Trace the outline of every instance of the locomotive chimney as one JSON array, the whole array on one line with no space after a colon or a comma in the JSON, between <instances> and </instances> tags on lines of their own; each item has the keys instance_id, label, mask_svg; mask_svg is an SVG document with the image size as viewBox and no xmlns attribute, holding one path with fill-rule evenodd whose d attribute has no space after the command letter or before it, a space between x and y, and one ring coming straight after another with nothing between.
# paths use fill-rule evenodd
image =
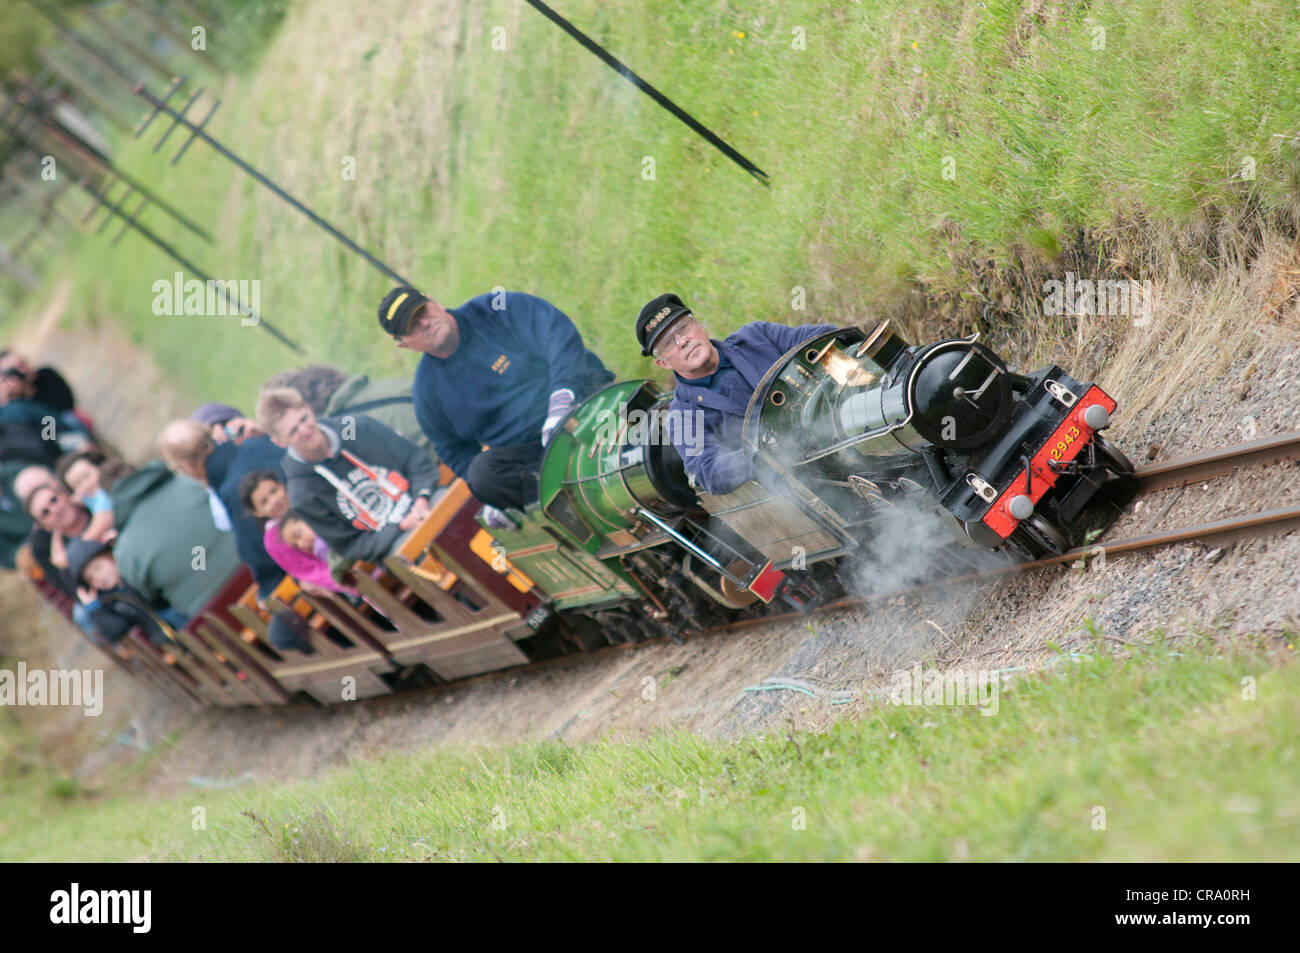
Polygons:
<instances>
[{"instance_id":1,"label":"locomotive chimney","mask_svg":"<svg viewBox=\"0 0 1300 953\"><path fill-rule=\"evenodd\" d=\"M866 339L852 352L854 357L868 357L883 369L888 369L895 359L911 345L890 329L891 320L883 320L877 324L875 328L867 333Z\"/></svg>"}]
</instances>

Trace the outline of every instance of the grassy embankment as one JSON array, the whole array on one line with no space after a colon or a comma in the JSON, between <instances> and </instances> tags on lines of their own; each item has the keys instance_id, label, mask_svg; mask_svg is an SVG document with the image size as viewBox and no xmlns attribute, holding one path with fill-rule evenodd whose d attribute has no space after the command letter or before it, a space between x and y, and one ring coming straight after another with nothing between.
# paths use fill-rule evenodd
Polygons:
<instances>
[{"instance_id":1,"label":"grassy embankment","mask_svg":"<svg viewBox=\"0 0 1300 953\"><path fill-rule=\"evenodd\" d=\"M1262 223L1294 223L1299 180L1300 10L1284 0L1218 7L1151 0L1087 5L968 1L925 5L879 0L841 10L816 2L699 5L572 2L564 12L765 169L774 183L765 190L531 10L510 0L434 6L423 20L398 19L396 2L295 4L255 70L224 83L215 134L397 268L451 304L498 285L544 294L575 316L590 343L622 374L646 373L628 329L638 307L661 289L676 289L720 332L755 318L861 320L932 300L925 333L970 329L983 313L1020 353L1059 349L1070 320L1041 317L1041 278L1070 268L1099 278L1146 277L1168 260L1150 241L1196 222L1214 222L1219 240L1193 240L1176 253L1193 265L1224 250L1216 242ZM320 359L379 373L409 373L411 362L376 333L372 310L390 283L209 150L197 145L175 169L148 152L152 136L122 148L121 161L214 230L219 244L207 247L173 228L161 228L215 277L260 279L262 312ZM92 237L74 263L84 312L122 320L197 397L250 404L260 382L295 359L269 336L228 319L154 316L152 284L174 267L137 237L114 248ZM1126 330L1121 320L1092 322L1079 344ZM791 309L794 288L807 289L807 312ZM494 26L504 29L505 50L493 50ZM355 158L356 180L343 178L345 158ZM646 156L654 158L655 180L643 179Z\"/></svg>"},{"instance_id":2,"label":"grassy embankment","mask_svg":"<svg viewBox=\"0 0 1300 953\"><path fill-rule=\"evenodd\" d=\"M333 769L318 779L152 797L79 791L41 774L11 771L16 752L1 752L7 806L0 824L0 859L64 860L690 860L1287 860L1300 850L1300 751L1294 727L1300 717L1300 666L1265 659L1259 649L1218 650L1205 646L1156 647L1126 661L1102 655L1017 681L999 694L996 716L984 717L975 708L882 706L857 722L841 722L823 734L778 731L762 738L715 743L687 734L658 736L639 746L606 743L570 748L558 743L398 754ZM653 703L672 703L670 687Z\"/></svg>"}]
</instances>

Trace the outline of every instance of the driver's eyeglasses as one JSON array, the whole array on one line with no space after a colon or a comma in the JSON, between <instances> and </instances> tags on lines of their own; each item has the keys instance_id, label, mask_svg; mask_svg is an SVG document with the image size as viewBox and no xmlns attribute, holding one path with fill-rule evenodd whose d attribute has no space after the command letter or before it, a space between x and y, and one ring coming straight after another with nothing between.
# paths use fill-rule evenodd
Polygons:
<instances>
[{"instance_id":1,"label":"driver's eyeglasses","mask_svg":"<svg viewBox=\"0 0 1300 953\"><path fill-rule=\"evenodd\" d=\"M670 333L664 336L672 338L658 345L652 352L654 357L661 358L668 354L673 353L687 342L692 334L701 326L692 316L681 321Z\"/></svg>"}]
</instances>

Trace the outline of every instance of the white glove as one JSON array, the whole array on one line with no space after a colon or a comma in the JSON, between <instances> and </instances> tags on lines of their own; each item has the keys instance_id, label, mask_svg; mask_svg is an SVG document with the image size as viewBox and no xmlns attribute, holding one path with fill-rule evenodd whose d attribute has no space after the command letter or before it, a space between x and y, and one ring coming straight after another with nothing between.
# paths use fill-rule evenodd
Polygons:
<instances>
[{"instance_id":1,"label":"white glove","mask_svg":"<svg viewBox=\"0 0 1300 953\"><path fill-rule=\"evenodd\" d=\"M479 514L484 520L488 527L494 529L509 529L514 528L514 524L506 514L494 507L488 505L484 505Z\"/></svg>"},{"instance_id":2,"label":"white glove","mask_svg":"<svg viewBox=\"0 0 1300 953\"><path fill-rule=\"evenodd\" d=\"M542 430L542 447L549 445L550 440L562 420L572 408L575 398L573 391L567 388L554 391L550 396L547 414Z\"/></svg>"}]
</instances>

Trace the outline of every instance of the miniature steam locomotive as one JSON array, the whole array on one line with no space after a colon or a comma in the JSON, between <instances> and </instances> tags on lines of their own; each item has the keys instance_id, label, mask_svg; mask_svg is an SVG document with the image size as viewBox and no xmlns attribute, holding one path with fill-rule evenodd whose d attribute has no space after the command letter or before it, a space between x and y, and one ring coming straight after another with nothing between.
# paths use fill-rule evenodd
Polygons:
<instances>
[{"instance_id":1,"label":"miniature steam locomotive","mask_svg":"<svg viewBox=\"0 0 1300 953\"><path fill-rule=\"evenodd\" d=\"M690 485L672 430L689 428L668 409L671 398L646 380L612 384L573 410L545 457L538 506L512 514L516 529L492 533L504 559L545 584L555 609L633 639L640 634L679 634L775 598L802 607L842 592L842 582L827 567L871 550L887 520L896 534L896 510L932 516L947 526L954 544L937 556L931 571L940 573L972 565L971 552L993 551L1024 560L1066 551L1109 523L1132 492L1132 464L1099 433L1109 425L1117 403L1095 384L1080 383L1054 364L1029 375L1016 374L975 336L910 347L883 322L867 334L856 328L839 329L804 342L783 356L764 376L747 407L742 439L761 477L724 496L701 494ZM561 561L576 573L571 577L554 574Z\"/></svg>"}]
</instances>

